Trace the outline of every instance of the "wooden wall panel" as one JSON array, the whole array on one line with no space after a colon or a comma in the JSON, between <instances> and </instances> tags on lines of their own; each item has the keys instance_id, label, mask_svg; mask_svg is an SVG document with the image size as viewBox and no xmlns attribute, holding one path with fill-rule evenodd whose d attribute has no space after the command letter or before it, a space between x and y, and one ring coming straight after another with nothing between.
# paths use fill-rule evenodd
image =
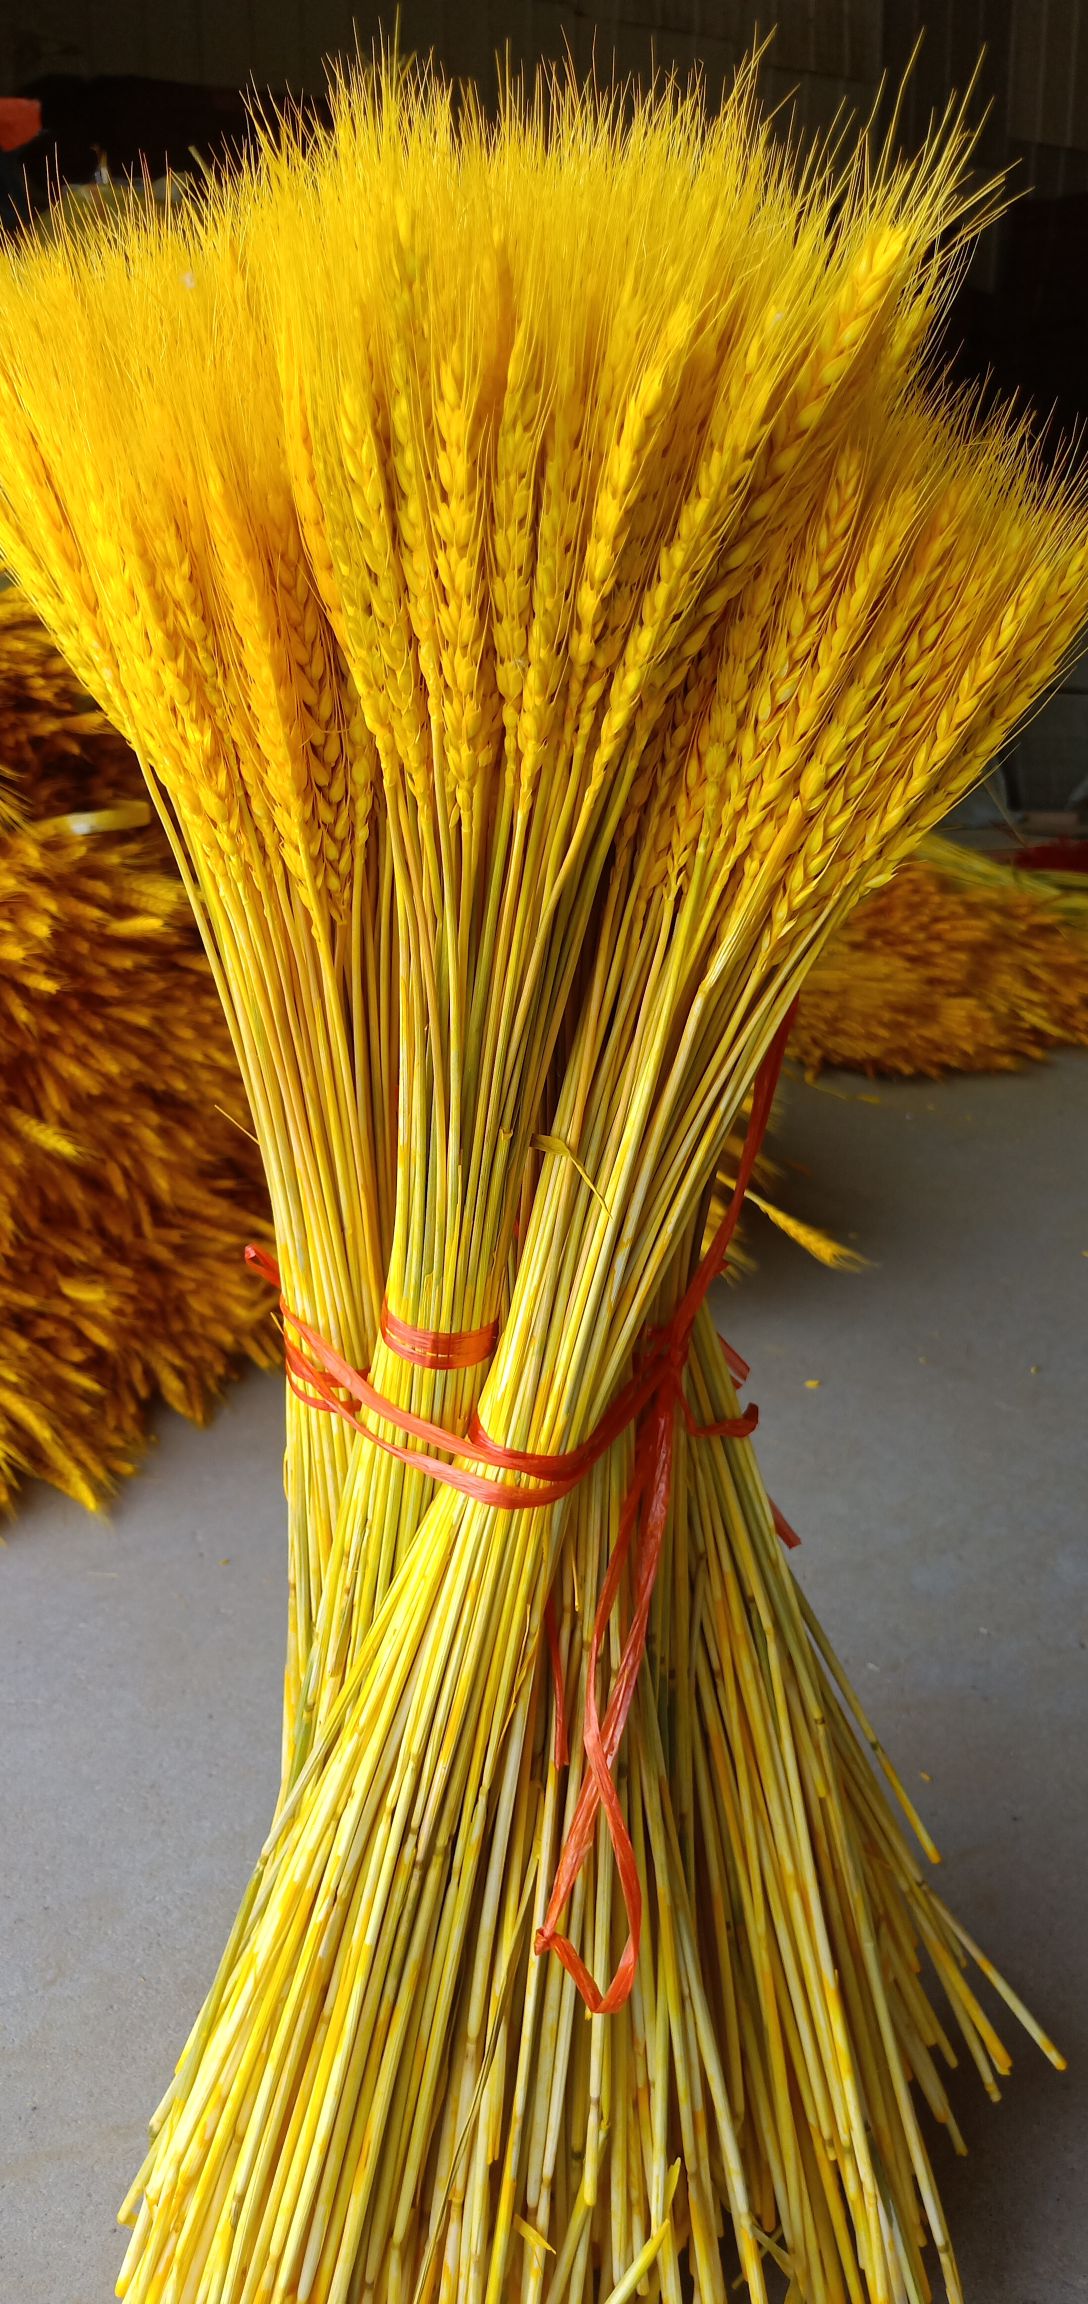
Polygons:
<instances>
[{"instance_id":1,"label":"wooden wall panel","mask_svg":"<svg viewBox=\"0 0 1088 2304\"><path fill-rule=\"evenodd\" d=\"M255 48L253 19L256 0L235 0L235 5L223 6L220 0L199 0L203 78L207 84L215 87L234 88L244 86L252 73Z\"/></svg>"},{"instance_id":2,"label":"wooden wall panel","mask_svg":"<svg viewBox=\"0 0 1088 2304\"><path fill-rule=\"evenodd\" d=\"M134 72L231 86L251 76L270 84L312 85L319 80L324 55L353 50L355 26L365 52L395 11L369 0L230 0L5 0L0 9L0 62L10 82L57 70L85 73ZM614 48L624 68L647 69L652 55L665 67L704 58L719 72L774 22L774 9L743 0L564 0L400 0L402 47L436 52L453 72L489 76L494 55L508 43L518 57L573 55L588 62L595 48L602 68ZM791 74L876 82L881 64L883 0L780 0L777 34L770 49L774 68Z\"/></svg>"},{"instance_id":3,"label":"wooden wall panel","mask_svg":"<svg viewBox=\"0 0 1088 2304\"><path fill-rule=\"evenodd\" d=\"M135 73L142 76L149 73L151 48L149 14L145 0L85 0L84 15L86 46L95 58L95 69L103 73Z\"/></svg>"}]
</instances>

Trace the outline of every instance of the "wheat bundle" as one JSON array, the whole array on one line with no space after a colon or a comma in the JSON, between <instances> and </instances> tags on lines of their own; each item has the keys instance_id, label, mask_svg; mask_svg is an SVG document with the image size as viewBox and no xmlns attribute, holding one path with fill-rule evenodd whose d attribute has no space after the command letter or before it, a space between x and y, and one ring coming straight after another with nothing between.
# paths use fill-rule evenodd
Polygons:
<instances>
[{"instance_id":1,"label":"wheat bundle","mask_svg":"<svg viewBox=\"0 0 1088 2304\"><path fill-rule=\"evenodd\" d=\"M0 1507L9 1508L25 1479L43 1479L91 1508L137 1463L155 1398L202 1422L241 1356L268 1365L277 1353L261 1294L240 1266L240 1243L263 1235L267 1207L260 1162L222 1013L171 853L149 806L136 758L75 679L23 597L11 587L0 590L0 761L3 765L0 879L4 927L0 959L0 1066L5 1082L0 1150L0 1319L5 1371L0 1406ZM779 1206L780 1172L761 1154L752 1201L817 1254L836 1261L841 1250ZM739 1159L743 1130L730 1139L727 1169ZM751 1258L735 1247L732 1266L745 1269Z\"/></svg>"},{"instance_id":2,"label":"wheat bundle","mask_svg":"<svg viewBox=\"0 0 1088 2304\"><path fill-rule=\"evenodd\" d=\"M1081 875L1023 871L934 835L882 890L864 900L813 970L798 1009L793 1051L812 1077L826 1065L903 1075L1011 1069L1026 1059L1042 1059L1057 1047L1088 1044L1088 898Z\"/></svg>"},{"instance_id":3,"label":"wheat bundle","mask_svg":"<svg viewBox=\"0 0 1088 2304\"><path fill-rule=\"evenodd\" d=\"M0 1338L0 1506L9 1506L22 1480L41 1477L90 1506L137 1461L151 1401L160 1396L185 1415L202 1420L240 1354L267 1363L273 1355L259 1295L240 1277L239 1248L261 1224L265 1203L257 1152L249 1136L234 1059L188 906L131 753L69 674L24 602L11 590L0 592Z\"/></svg>"},{"instance_id":4,"label":"wheat bundle","mask_svg":"<svg viewBox=\"0 0 1088 2304\"><path fill-rule=\"evenodd\" d=\"M1075 478L1041 471L1023 431L932 400L920 363L970 212L955 119L915 163L793 168L759 124L746 74L716 121L674 92L622 108L562 87L504 101L497 126L435 84L391 72L338 89L329 133L281 145L200 211L27 256L0 276L0 403L8 436L0 540L66 652L138 751L175 842L226 1007L270 1180L288 1340L290 1617L281 1802L220 1968L154 2124L119 2291L137 2304L339 2304L394 2299L728 2295L730 2230L752 2298L764 2299L769 2255L804 2299L925 2296L924 2235L957 2281L912 2090L948 2119L933 2052L952 2047L916 1970L922 1945L988 2081L1005 2059L961 1966L970 1948L924 1883L863 1758L864 1726L794 1588L704 1300L729 1241L799 983L860 892L915 845L1062 661L1088 600L1088 523ZM697 1260L706 1203L726 1136L757 1076L755 1122L711 1259Z\"/></svg>"}]
</instances>

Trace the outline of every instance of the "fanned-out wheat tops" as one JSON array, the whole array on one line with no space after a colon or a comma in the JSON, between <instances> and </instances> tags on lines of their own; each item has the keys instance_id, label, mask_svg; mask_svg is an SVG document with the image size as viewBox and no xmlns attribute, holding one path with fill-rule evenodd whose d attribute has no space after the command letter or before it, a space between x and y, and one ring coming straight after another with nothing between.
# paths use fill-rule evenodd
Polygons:
<instances>
[{"instance_id":1,"label":"fanned-out wheat tops","mask_svg":"<svg viewBox=\"0 0 1088 2304\"><path fill-rule=\"evenodd\" d=\"M138 750L176 846L225 1004L267 1165L286 1302L403 1412L548 1457L588 1437L682 1294L724 1139L811 961L858 893L911 849L1059 667L1088 607L1084 492L1066 464L1045 475L1023 429L939 400L925 357L972 219L957 118L907 167L881 155L796 168L758 121L748 72L716 120L676 93L619 106L561 87L504 99L494 128L470 100L393 70L338 87L330 131L270 141L255 171L163 221L135 209L112 229L7 260L0 275L0 543L75 667ZM960 2295L930 2162L931 2110L959 2144L940 2074L957 2034L991 2091L1008 2061L965 1971L974 1950L930 1888L868 1750L880 1751L791 1577L748 1441L676 1432L667 1539L614 1780L642 1891L632 1989L611 2015L590 2016L558 1960L534 1948L583 1782L588 1631L610 1559L628 1544L596 1698L604 1719L644 1557L626 1502L636 1435L626 1431L564 1503L512 1512L456 1492L294 1399L286 1449L292 1602L281 1801L221 1965L154 2124L119 2291L134 2304L462 2304L730 2295L738 2255L751 2299L780 2264L796 2304L900 2304L927 2296L926 2236ZM629 1936L611 1838L598 1823L561 1922L602 1988ZM382 1305L410 1328L499 1333L480 1365L432 1371L383 1341ZM693 1424L736 1415L733 1385L704 1314L682 1379ZM541 1627L551 1597L570 1759Z\"/></svg>"}]
</instances>

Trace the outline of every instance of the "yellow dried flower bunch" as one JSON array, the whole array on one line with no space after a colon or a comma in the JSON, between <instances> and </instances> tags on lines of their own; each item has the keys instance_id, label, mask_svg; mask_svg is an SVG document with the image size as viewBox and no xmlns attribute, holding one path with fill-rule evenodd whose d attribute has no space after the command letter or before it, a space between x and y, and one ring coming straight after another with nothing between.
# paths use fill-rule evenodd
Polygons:
<instances>
[{"instance_id":1,"label":"yellow dried flower bunch","mask_svg":"<svg viewBox=\"0 0 1088 2304\"><path fill-rule=\"evenodd\" d=\"M471 97L392 68L339 86L328 131L282 138L200 208L57 242L0 267L0 545L80 675L136 748L174 841L223 997L269 1179L291 1348L287 1462L290 1603L281 1800L218 1972L162 2105L125 2213L135 2226L118 2291L134 2304L319 2304L728 2298L737 2268L759 2304L774 2261L806 2304L917 2304L933 2238L950 2298L960 2294L917 2099L958 2135L938 2067L956 2029L992 2090L1008 2061L965 1965L979 1954L931 1890L865 1749L875 1742L793 1580L703 1298L702 1219L728 1132L770 1061L806 970L860 895L927 832L1059 666L1088 609L1088 518L1076 478L1042 472L1023 428L940 403L925 384L925 342L971 215L956 117L906 166L886 151L797 169L760 122L747 72L715 120L676 90L620 105L562 84L506 95L492 124Z\"/></svg>"},{"instance_id":2,"label":"yellow dried flower bunch","mask_svg":"<svg viewBox=\"0 0 1088 2304\"><path fill-rule=\"evenodd\" d=\"M1059 1046L1088 1045L1088 889L1082 875L1024 871L934 835L885 887L863 900L811 973L799 1006L791 1048L810 1077L829 1064L878 1074L937 1075L946 1071L993 1071L1044 1057Z\"/></svg>"},{"instance_id":3,"label":"yellow dried flower bunch","mask_svg":"<svg viewBox=\"0 0 1088 2304\"><path fill-rule=\"evenodd\" d=\"M25 603L10 589L0 594L0 1504L7 1507L23 1479L41 1477L90 1506L137 1461L155 1397L201 1421L240 1354L267 1364L275 1350L260 1296L241 1271L240 1248L261 1222L266 1199L230 1044L187 903L131 753L72 677Z\"/></svg>"}]
</instances>

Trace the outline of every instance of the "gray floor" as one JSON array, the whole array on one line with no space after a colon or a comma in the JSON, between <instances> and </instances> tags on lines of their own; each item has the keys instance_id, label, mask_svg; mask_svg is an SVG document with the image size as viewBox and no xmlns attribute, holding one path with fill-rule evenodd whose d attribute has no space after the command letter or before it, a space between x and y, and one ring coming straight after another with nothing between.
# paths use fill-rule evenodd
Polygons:
<instances>
[{"instance_id":1,"label":"gray floor","mask_svg":"<svg viewBox=\"0 0 1088 2304\"><path fill-rule=\"evenodd\" d=\"M860 1277L828 1273L761 1232L759 1276L727 1302L727 1331L752 1360L771 1490L805 1536L799 1567L945 1852L944 1891L1067 2048L1073 2069L1062 2079L1024 2042L1003 2107L991 2109L967 2075L956 2097L974 2149L966 2165L936 2155L973 2304L1062 2304L1088 2296L1088 1551L1084 1519L1088 1378L1088 1061L1072 1058L1029 1077L877 1089L842 1079L792 1094L785 1140L812 1173L793 1187L803 1212L854 1233L875 1261ZM276 1775L283 1582L278 1381L254 1376L239 1387L209 1434L164 1416L155 1453L108 1520L95 1521L43 1491L29 1497L0 1554L0 1899L2 2070L0 2109L0 2304L105 2304L120 2255L112 2214L141 2155L144 2125L216 1959L271 1805Z\"/></svg>"}]
</instances>

